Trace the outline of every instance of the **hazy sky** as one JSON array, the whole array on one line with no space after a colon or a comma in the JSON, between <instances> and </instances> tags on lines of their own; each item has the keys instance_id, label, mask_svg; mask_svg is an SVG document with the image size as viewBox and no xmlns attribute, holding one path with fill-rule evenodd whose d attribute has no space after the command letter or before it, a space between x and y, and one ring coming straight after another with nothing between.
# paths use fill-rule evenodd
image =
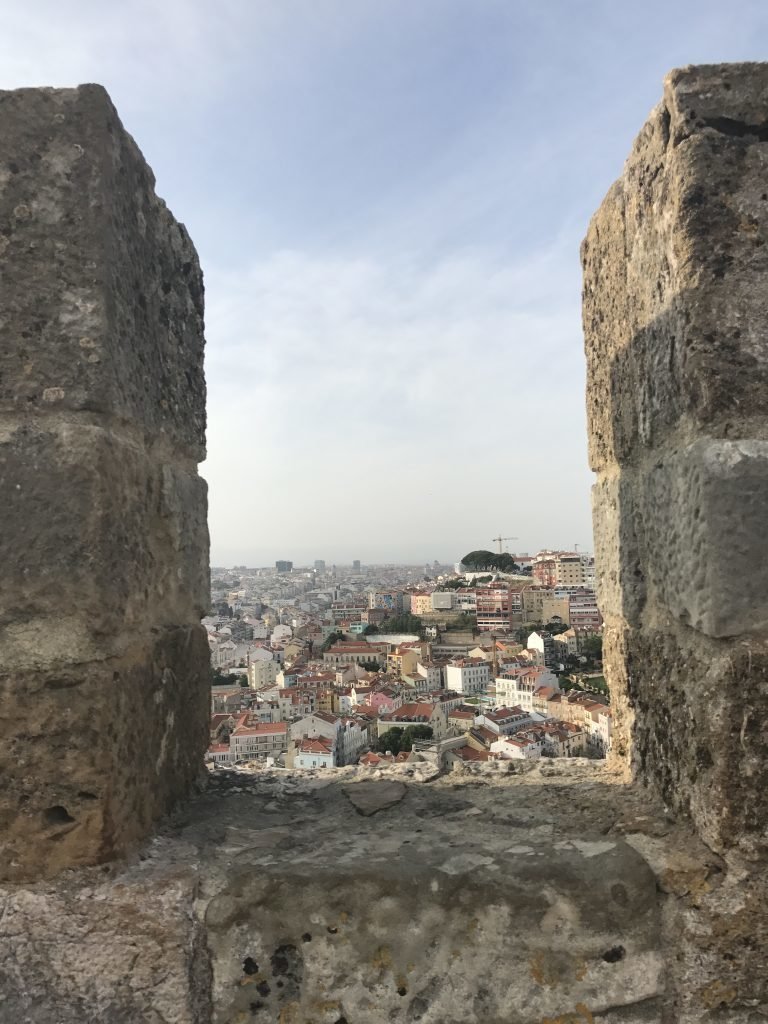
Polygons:
<instances>
[{"instance_id":1,"label":"hazy sky","mask_svg":"<svg viewBox=\"0 0 768 1024\"><path fill-rule=\"evenodd\" d=\"M499 533L518 536L510 550L591 543L585 428L578 247L590 216L621 167L633 137L660 97L663 73L684 63L768 58L767 0L644 0L210 0L3 0L0 4L0 86L102 82L156 173L158 190L193 235L206 275L209 412L207 477L213 564L268 564L276 559L453 560Z\"/></svg>"}]
</instances>

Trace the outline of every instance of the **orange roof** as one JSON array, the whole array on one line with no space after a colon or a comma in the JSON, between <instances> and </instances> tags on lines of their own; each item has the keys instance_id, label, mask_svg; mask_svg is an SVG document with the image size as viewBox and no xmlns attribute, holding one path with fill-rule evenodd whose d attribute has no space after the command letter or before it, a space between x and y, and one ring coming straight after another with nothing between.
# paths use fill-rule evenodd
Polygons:
<instances>
[{"instance_id":1,"label":"orange roof","mask_svg":"<svg viewBox=\"0 0 768 1024\"><path fill-rule=\"evenodd\" d=\"M246 720L252 716L247 714L242 716L238 719L238 723L233 733L236 736L249 735L286 734L288 730L288 726L286 722L272 723L260 723L246 724Z\"/></svg>"},{"instance_id":2,"label":"orange roof","mask_svg":"<svg viewBox=\"0 0 768 1024\"><path fill-rule=\"evenodd\" d=\"M332 753L332 743L330 739L325 737L311 738L305 737L300 740L299 748L300 752L307 753L328 754Z\"/></svg>"},{"instance_id":3,"label":"orange roof","mask_svg":"<svg viewBox=\"0 0 768 1024\"><path fill-rule=\"evenodd\" d=\"M480 751L468 746L463 746L458 748L454 748L452 753L459 757L464 761L488 761L491 757L490 751Z\"/></svg>"},{"instance_id":4,"label":"orange roof","mask_svg":"<svg viewBox=\"0 0 768 1024\"><path fill-rule=\"evenodd\" d=\"M394 759L393 755L377 754L373 752L369 752L359 759L359 763L368 766L375 767L384 762L388 763L392 763Z\"/></svg>"}]
</instances>

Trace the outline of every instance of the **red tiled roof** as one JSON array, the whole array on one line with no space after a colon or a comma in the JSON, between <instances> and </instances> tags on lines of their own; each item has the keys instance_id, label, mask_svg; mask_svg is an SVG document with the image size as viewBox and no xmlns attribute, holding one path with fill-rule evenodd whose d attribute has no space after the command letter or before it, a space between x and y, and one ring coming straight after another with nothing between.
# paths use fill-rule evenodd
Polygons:
<instances>
[{"instance_id":1,"label":"red tiled roof","mask_svg":"<svg viewBox=\"0 0 768 1024\"><path fill-rule=\"evenodd\" d=\"M305 737L300 740L299 749L300 753L307 753L330 754L332 751L332 743L330 739L325 737L311 738Z\"/></svg>"},{"instance_id":2,"label":"red tiled roof","mask_svg":"<svg viewBox=\"0 0 768 1024\"><path fill-rule=\"evenodd\" d=\"M490 751L481 751L469 746L464 746L452 749L452 753L459 757L464 761L488 761L491 757Z\"/></svg>"}]
</instances>

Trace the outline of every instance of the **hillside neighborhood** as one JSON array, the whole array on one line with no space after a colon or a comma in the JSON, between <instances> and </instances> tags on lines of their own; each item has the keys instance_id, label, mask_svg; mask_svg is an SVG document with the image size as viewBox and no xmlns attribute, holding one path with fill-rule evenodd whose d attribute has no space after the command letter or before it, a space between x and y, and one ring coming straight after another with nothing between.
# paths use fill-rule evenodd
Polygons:
<instances>
[{"instance_id":1,"label":"hillside neighborhood","mask_svg":"<svg viewBox=\"0 0 768 1024\"><path fill-rule=\"evenodd\" d=\"M461 762L552 757L605 757L611 746L611 712L601 671L602 621L595 598L593 557L577 552L543 551L534 556L495 554L473 551L456 566L327 567L322 560L309 569L296 569L286 560L271 570L215 569L212 582L212 612L203 622L209 637L212 672L209 762L212 767L251 763L297 770L429 760L445 768Z\"/></svg>"}]
</instances>

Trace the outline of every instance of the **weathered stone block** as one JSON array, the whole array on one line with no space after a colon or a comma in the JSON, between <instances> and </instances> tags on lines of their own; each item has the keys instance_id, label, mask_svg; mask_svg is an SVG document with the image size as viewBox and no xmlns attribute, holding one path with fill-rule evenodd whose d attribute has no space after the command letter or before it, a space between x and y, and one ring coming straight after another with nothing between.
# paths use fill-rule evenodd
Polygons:
<instances>
[{"instance_id":1,"label":"weathered stone block","mask_svg":"<svg viewBox=\"0 0 768 1024\"><path fill-rule=\"evenodd\" d=\"M2 495L0 610L0 769L4 783L0 797L0 878L29 879L120 856L148 834L155 820L194 788L208 739L209 644L198 622L209 600L205 485L195 467L204 454L203 295L200 269L190 239L155 193L152 174L100 86L0 93L0 267L4 302L0 315L0 487Z\"/></svg>"},{"instance_id":2,"label":"weathered stone block","mask_svg":"<svg viewBox=\"0 0 768 1024\"><path fill-rule=\"evenodd\" d=\"M125 656L87 665L79 664L34 673L5 671L0 677L0 773L5 781L0 806L0 862L4 878L23 879L53 875L62 868L109 860L144 837L156 819L191 791L201 774L201 752L206 746L210 679L207 636L201 626L164 631L153 637L135 636L132 650Z\"/></svg>"},{"instance_id":3,"label":"weathered stone block","mask_svg":"<svg viewBox=\"0 0 768 1024\"><path fill-rule=\"evenodd\" d=\"M592 222L581 252L584 269L584 324L590 379L588 402L591 465L598 470L613 461L631 462L678 431L689 441L691 432L705 430L717 437L751 437L755 418L762 423L768 366L764 311L768 297L768 136L762 127L768 115L768 104L760 115L761 98L768 94L768 65L726 65L675 71L666 79L664 99L636 140L620 181L612 188Z\"/></svg>"},{"instance_id":4,"label":"weathered stone block","mask_svg":"<svg viewBox=\"0 0 768 1024\"><path fill-rule=\"evenodd\" d=\"M194 916L195 872L188 864L176 870L170 865L148 877L139 871L127 872L113 888L95 877L90 886L78 885L46 891L23 889L2 893L3 915L0 924L0 1021L4 1024L83 1024L88 1021L101 1021L105 1024L211 1024L210 971L202 928Z\"/></svg>"},{"instance_id":5,"label":"weathered stone block","mask_svg":"<svg viewBox=\"0 0 768 1024\"><path fill-rule=\"evenodd\" d=\"M132 438L95 426L64 421L56 428L48 417L41 423L28 421L0 434L0 479L5 495L5 513L15 528L0 532L0 557L5 568L0 584L0 667L37 668L119 654L148 628L199 620L208 604L206 485L195 473L158 459Z\"/></svg>"},{"instance_id":6,"label":"weathered stone block","mask_svg":"<svg viewBox=\"0 0 768 1024\"><path fill-rule=\"evenodd\" d=\"M701 835L717 850L736 847L752 856L766 854L766 766L764 733L768 623L768 543L765 529L768 477L768 64L685 68L666 77L664 99L637 138L620 180L613 186L591 224L582 249L591 463L600 473L593 504L601 607L606 617L605 664L617 725L616 754L631 760L635 774L661 792L671 809L691 816Z\"/></svg>"},{"instance_id":7,"label":"weathered stone block","mask_svg":"<svg viewBox=\"0 0 768 1024\"><path fill-rule=\"evenodd\" d=\"M626 630L613 641L613 649L622 653L628 701L634 711L632 755L637 775L654 784L671 810L692 817L700 834L711 848L722 851L737 843L750 857L766 854L765 822L768 818L768 761L765 756L768 737L768 649L764 644L751 645L709 640L690 629L675 634L648 629Z\"/></svg>"},{"instance_id":8,"label":"weathered stone block","mask_svg":"<svg viewBox=\"0 0 768 1024\"><path fill-rule=\"evenodd\" d=\"M608 620L618 619L632 623L637 622L645 604L645 583L638 537L639 516L634 514L635 491L632 481L625 475L605 475L594 485L592 494L598 602L603 616Z\"/></svg>"},{"instance_id":9,"label":"weathered stone block","mask_svg":"<svg viewBox=\"0 0 768 1024\"><path fill-rule=\"evenodd\" d=\"M205 386L203 371L203 284L197 257L189 236L154 192L154 178L132 138L125 132L105 90L94 84L72 89L24 89L0 93L0 258L3 262L3 308L0 317L0 411L71 410L105 413L134 424L156 441L164 439L197 462L204 458Z\"/></svg>"},{"instance_id":10,"label":"weathered stone block","mask_svg":"<svg viewBox=\"0 0 768 1024\"><path fill-rule=\"evenodd\" d=\"M659 459L638 489L637 505L641 507L647 554L647 572L658 597L675 617L708 636L721 637L768 632L768 536L765 519L768 502L768 441L731 441L703 440ZM630 518L632 509L625 510L625 518Z\"/></svg>"}]
</instances>

